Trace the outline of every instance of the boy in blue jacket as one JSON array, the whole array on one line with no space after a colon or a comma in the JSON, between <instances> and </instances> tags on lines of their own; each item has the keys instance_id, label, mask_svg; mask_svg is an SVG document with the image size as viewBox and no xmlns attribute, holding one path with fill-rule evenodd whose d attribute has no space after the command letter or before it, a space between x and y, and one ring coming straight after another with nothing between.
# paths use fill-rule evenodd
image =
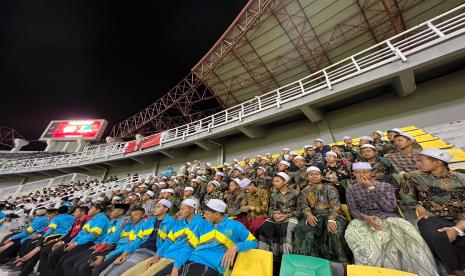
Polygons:
<instances>
[{"instance_id":1,"label":"boy in blue jacket","mask_svg":"<svg viewBox=\"0 0 465 276\"><path fill-rule=\"evenodd\" d=\"M210 199L206 205L205 216L206 221L200 224L189 239L189 243L194 249L184 264L181 263L179 268L170 265L154 275L159 276L164 276L169 275L174 276L178 275L181 270L183 276L200 275L210 276L223 275L227 268L233 266L235 256L237 252L243 252L257 247L258 244L254 236L246 229L244 225L236 221L227 218L225 215L227 205L222 200L216 199ZM179 261L179 256L175 259Z\"/></svg>"}]
</instances>

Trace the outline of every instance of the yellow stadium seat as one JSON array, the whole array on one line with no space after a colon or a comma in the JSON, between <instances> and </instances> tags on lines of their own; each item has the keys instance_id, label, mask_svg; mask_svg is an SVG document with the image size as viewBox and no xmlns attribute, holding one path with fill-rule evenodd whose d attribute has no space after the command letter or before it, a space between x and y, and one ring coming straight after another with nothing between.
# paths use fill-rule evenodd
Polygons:
<instances>
[{"instance_id":1,"label":"yellow stadium seat","mask_svg":"<svg viewBox=\"0 0 465 276\"><path fill-rule=\"evenodd\" d=\"M453 158L450 162L450 163L461 162L465 161L465 153L462 149L458 148L454 149L450 149L446 151L453 156Z\"/></svg>"},{"instance_id":2,"label":"yellow stadium seat","mask_svg":"<svg viewBox=\"0 0 465 276\"><path fill-rule=\"evenodd\" d=\"M422 149L432 148L445 149L450 148L454 145L446 143L442 140L433 140L435 141L431 141L420 143L420 145L424 148Z\"/></svg>"},{"instance_id":3,"label":"yellow stadium seat","mask_svg":"<svg viewBox=\"0 0 465 276\"><path fill-rule=\"evenodd\" d=\"M407 127L403 127L399 128L403 131L406 132L418 129L416 126L405 126Z\"/></svg>"},{"instance_id":4,"label":"yellow stadium seat","mask_svg":"<svg viewBox=\"0 0 465 276\"><path fill-rule=\"evenodd\" d=\"M348 221L351 221L352 219L347 205L345 204L341 204L341 209Z\"/></svg>"},{"instance_id":5,"label":"yellow stadium seat","mask_svg":"<svg viewBox=\"0 0 465 276\"><path fill-rule=\"evenodd\" d=\"M419 143L430 141L431 141L439 139L430 134L423 134L425 135L420 135L415 137L415 140Z\"/></svg>"},{"instance_id":6,"label":"yellow stadium seat","mask_svg":"<svg viewBox=\"0 0 465 276\"><path fill-rule=\"evenodd\" d=\"M272 252L257 249L253 249L245 252L239 253L232 271L230 275L233 276L272 276L273 272L273 256ZM227 275L226 273L223 275Z\"/></svg>"},{"instance_id":7,"label":"yellow stadium seat","mask_svg":"<svg viewBox=\"0 0 465 276\"><path fill-rule=\"evenodd\" d=\"M348 265L347 268L347 275L350 276L417 276L417 274L390 269L383 268L358 265Z\"/></svg>"},{"instance_id":8,"label":"yellow stadium seat","mask_svg":"<svg viewBox=\"0 0 465 276\"><path fill-rule=\"evenodd\" d=\"M426 132L420 129L416 129L418 130L404 131L407 133L413 136L414 137L427 134Z\"/></svg>"}]
</instances>

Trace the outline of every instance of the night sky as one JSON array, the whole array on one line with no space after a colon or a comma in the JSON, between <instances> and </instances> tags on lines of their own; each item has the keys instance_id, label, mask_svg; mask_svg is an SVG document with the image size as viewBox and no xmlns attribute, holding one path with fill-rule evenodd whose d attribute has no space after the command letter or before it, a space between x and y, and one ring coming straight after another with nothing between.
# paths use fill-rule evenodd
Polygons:
<instances>
[{"instance_id":1,"label":"night sky","mask_svg":"<svg viewBox=\"0 0 465 276\"><path fill-rule=\"evenodd\" d=\"M57 119L102 118L109 120L109 127L145 108L177 84L208 51L239 13L247 1L243 0L194 0L144 1L74 0L34 1L0 0L0 125L14 128L28 139L33 140L38 139L50 120Z\"/></svg>"}]
</instances>

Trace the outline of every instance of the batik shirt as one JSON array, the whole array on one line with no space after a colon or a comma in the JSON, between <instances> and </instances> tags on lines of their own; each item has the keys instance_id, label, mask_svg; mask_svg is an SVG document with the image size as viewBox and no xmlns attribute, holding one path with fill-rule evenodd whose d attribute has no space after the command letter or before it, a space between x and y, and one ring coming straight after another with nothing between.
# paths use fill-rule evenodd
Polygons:
<instances>
[{"instance_id":1,"label":"batik shirt","mask_svg":"<svg viewBox=\"0 0 465 276\"><path fill-rule=\"evenodd\" d=\"M254 181L251 181L255 183L257 187L265 189L269 189L268 190L272 188L273 182L272 184L273 180L272 177L266 175L262 175L258 177L252 180Z\"/></svg>"},{"instance_id":2,"label":"batik shirt","mask_svg":"<svg viewBox=\"0 0 465 276\"><path fill-rule=\"evenodd\" d=\"M393 169L391 164L390 164L389 160L383 157L377 157L375 161L375 162L369 164L372 166L372 174L375 179L379 181L383 181L387 175L389 175L393 173ZM364 163L365 162L369 162L365 160L367 159L362 159Z\"/></svg>"},{"instance_id":3,"label":"batik shirt","mask_svg":"<svg viewBox=\"0 0 465 276\"><path fill-rule=\"evenodd\" d=\"M410 172L418 169L416 163L416 162L419 152L415 149L411 155L404 154L402 151L395 151L397 152L391 154L387 157L392 165L395 171L399 173L400 172L404 171L405 172Z\"/></svg>"},{"instance_id":4,"label":"batik shirt","mask_svg":"<svg viewBox=\"0 0 465 276\"><path fill-rule=\"evenodd\" d=\"M386 148L390 147L390 145L386 145L390 143L390 141L382 140L376 140L378 141L374 141L372 144L376 149L379 155L382 156L384 155Z\"/></svg>"},{"instance_id":5,"label":"batik shirt","mask_svg":"<svg viewBox=\"0 0 465 276\"><path fill-rule=\"evenodd\" d=\"M457 218L465 213L465 175L459 173L451 172L443 176L434 176L429 173L425 173L420 171L414 171L409 173L400 193L401 197L405 204L414 206L419 204L425 208L430 214L452 220L456 220Z\"/></svg>"},{"instance_id":6,"label":"batik shirt","mask_svg":"<svg viewBox=\"0 0 465 276\"><path fill-rule=\"evenodd\" d=\"M279 213L288 215L289 218L297 218L300 212L299 209L299 192L294 189L289 189L284 195L278 190L271 195L268 214L271 219L274 212L279 212Z\"/></svg>"},{"instance_id":7,"label":"batik shirt","mask_svg":"<svg viewBox=\"0 0 465 276\"><path fill-rule=\"evenodd\" d=\"M247 217L251 219L254 219L259 216L265 214L267 212L270 199L270 194L268 189L266 189L258 188L256 192L252 193L246 193L244 202L244 206L250 206L251 208L252 209L247 212Z\"/></svg>"},{"instance_id":8,"label":"batik shirt","mask_svg":"<svg viewBox=\"0 0 465 276\"><path fill-rule=\"evenodd\" d=\"M240 209L243 205L244 197L245 199L244 192L240 190L237 191L233 193L229 193L225 200L225 202L227 205L227 214L232 216L237 215L240 213Z\"/></svg>"},{"instance_id":9,"label":"batik shirt","mask_svg":"<svg viewBox=\"0 0 465 276\"><path fill-rule=\"evenodd\" d=\"M295 183L299 188L303 189L307 182L306 176L306 169L305 167L291 174L291 179L292 183Z\"/></svg>"},{"instance_id":10,"label":"batik shirt","mask_svg":"<svg viewBox=\"0 0 465 276\"><path fill-rule=\"evenodd\" d=\"M315 153L315 154L311 156L307 155L304 155L305 163L305 165L309 167L310 166L322 166L324 163L322 154L318 152Z\"/></svg>"},{"instance_id":11,"label":"batik shirt","mask_svg":"<svg viewBox=\"0 0 465 276\"><path fill-rule=\"evenodd\" d=\"M395 192L393 186L387 183L375 181L373 189L369 189L358 183L352 186L347 192L347 203L351 214L354 218L362 220L364 215L379 217L381 219L385 219L391 217L399 217L399 215L395 212L396 202Z\"/></svg>"},{"instance_id":12,"label":"batik shirt","mask_svg":"<svg viewBox=\"0 0 465 276\"><path fill-rule=\"evenodd\" d=\"M305 215L312 214L316 216L319 215L326 215L331 220L335 220L340 217L340 203L339 199L338 192L334 187L326 184L324 184L320 187L317 187L317 185L309 184L301 193L301 201L302 213Z\"/></svg>"},{"instance_id":13,"label":"batik shirt","mask_svg":"<svg viewBox=\"0 0 465 276\"><path fill-rule=\"evenodd\" d=\"M336 165L331 167L330 165L323 167L322 172L323 176L330 178L329 177L328 175L331 173L335 173L336 177L337 175L338 180L337 182L338 184L343 181L350 178L350 170L345 166Z\"/></svg>"}]
</instances>

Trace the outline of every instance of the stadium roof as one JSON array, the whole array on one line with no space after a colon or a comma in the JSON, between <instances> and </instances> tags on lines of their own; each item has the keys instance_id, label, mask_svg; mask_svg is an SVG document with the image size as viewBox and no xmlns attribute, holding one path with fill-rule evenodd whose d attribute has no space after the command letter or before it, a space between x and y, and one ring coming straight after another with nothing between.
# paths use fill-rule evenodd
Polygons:
<instances>
[{"instance_id":1,"label":"stadium roof","mask_svg":"<svg viewBox=\"0 0 465 276\"><path fill-rule=\"evenodd\" d=\"M164 130L197 120L214 112L235 105L301 78L339 61L451 9L465 2L465 0L250 0L226 31L201 60L192 68L191 73L169 92L145 109L113 127L111 136L125 138L140 134L147 134Z\"/></svg>"},{"instance_id":2,"label":"stadium roof","mask_svg":"<svg viewBox=\"0 0 465 276\"><path fill-rule=\"evenodd\" d=\"M465 1L432 0L274 0L250 0L239 15L209 52L198 62L192 70L215 95L223 106L229 107L287 84L321 69L406 30L457 6Z\"/></svg>"}]
</instances>

